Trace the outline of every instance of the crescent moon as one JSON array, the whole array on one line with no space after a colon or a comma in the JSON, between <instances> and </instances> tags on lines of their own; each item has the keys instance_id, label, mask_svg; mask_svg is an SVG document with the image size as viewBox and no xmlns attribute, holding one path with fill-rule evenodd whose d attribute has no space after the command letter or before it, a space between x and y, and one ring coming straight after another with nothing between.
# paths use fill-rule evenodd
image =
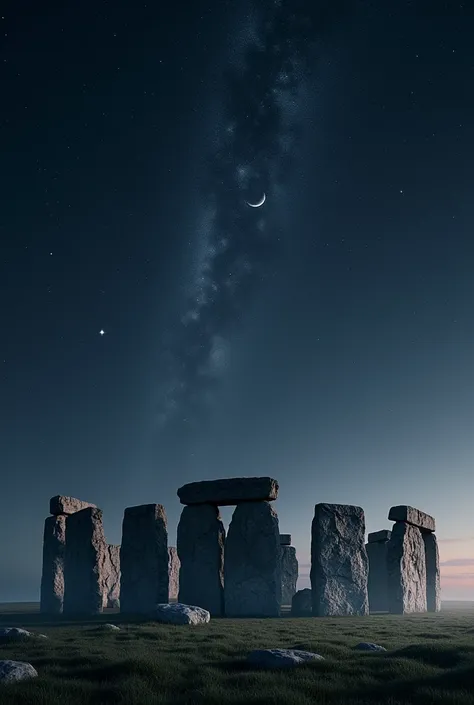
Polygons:
<instances>
[{"instance_id":1,"label":"crescent moon","mask_svg":"<svg viewBox=\"0 0 474 705\"><path fill-rule=\"evenodd\" d=\"M253 208L257 208L263 205L266 199L266 194L264 193L261 199L261 200L256 203L251 203L247 201L247 205Z\"/></svg>"}]
</instances>

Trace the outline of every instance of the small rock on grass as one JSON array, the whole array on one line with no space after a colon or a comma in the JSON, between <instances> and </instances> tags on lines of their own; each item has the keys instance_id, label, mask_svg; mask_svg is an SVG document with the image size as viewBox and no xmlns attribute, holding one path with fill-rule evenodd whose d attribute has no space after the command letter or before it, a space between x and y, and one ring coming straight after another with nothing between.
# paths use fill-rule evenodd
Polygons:
<instances>
[{"instance_id":1,"label":"small rock on grass","mask_svg":"<svg viewBox=\"0 0 474 705\"><path fill-rule=\"evenodd\" d=\"M181 625L188 624L196 625L208 623L210 620L210 612L198 606L188 605L181 603L163 603L156 606L154 617L157 621L165 623Z\"/></svg>"},{"instance_id":2,"label":"small rock on grass","mask_svg":"<svg viewBox=\"0 0 474 705\"><path fill-rule=\"evenodd\" d=\"M116 631L120 631L120 627L116 625L110 623L106 623L99 626L98 629L102 631L111 631L109 632Z\"/></svg>"},{"instance_id":3,"label":"small rock on grass","mask_svg":"<svg viewBox=\"0 0 474 705\"><path fill-rule=\"evenodd\" d=\"M7 660L0 660L0 683L6 684L28 679L38 676L38 673L32 665L26 662Z\"/></svg>"},{"instance_id":4,"label":"small rock on grass","mask_svg":"<svg viewBox=\"0 0 474 705\"><path fill-rule=\"evenodd\" d=\"M361 642L355 646L355 649L359 650L370 651L386 651L386 648L377 644L369 642Z\"/></svg>"},{"instance_id":5,"label":"small rock on grass","mask_svg":"<svg viewBox=\"0 0 474 705\"><path fill-rule=\"evenodd\" d=\"M22 628L12 627L8 627L6 628L0 628L0 642L6 643L5 642L25 640L31 638L35 638L48 639L47 635L42 634L38 634L30 632Z\"/></svg>"},{"instance_id":6,"label":"small rock on grass","mask_svg":"<svg viewBox=\"0 0 474 705\"><path fill-rule=\"evenodd\" d=\"M254 665L269 669L278 668L284 668L293 667L309 661L321 660L325 659L321 655L311 652L301 650L283 649L266 649L264 650L255 650L250 653L247 658L248 662Z\"/></svg>"}]
</instances>

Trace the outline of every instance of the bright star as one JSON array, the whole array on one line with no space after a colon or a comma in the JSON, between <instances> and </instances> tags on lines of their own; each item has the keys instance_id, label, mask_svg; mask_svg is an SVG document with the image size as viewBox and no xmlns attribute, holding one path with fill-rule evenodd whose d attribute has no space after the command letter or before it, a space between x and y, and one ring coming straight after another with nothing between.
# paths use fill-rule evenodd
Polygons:
<instances>
[{"instance_id":1,"label":"bright star","mask_svg":"<svg viewBox=\"0 0 474 705\"><path fill-rule=\"evenodd\" d=\"M105 332L102 328L99 333L102 337L105 333Z\"/></svg>"}]
</instances>

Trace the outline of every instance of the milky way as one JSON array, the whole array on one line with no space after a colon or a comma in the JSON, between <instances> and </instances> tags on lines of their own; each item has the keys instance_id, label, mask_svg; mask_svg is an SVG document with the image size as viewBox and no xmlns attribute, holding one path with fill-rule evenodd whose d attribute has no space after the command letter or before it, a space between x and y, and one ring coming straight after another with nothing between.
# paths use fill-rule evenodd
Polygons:
<instances>
[{"instance_id":1,"label":"milky way","mask_svg":"<svg viewBox=\"0 0 474 705\"><path fill-rule=\"evenodd\" d=\"M247 17L240 42L223 73L222 103L217 134L206 162L201 198L204 205L196 245L195 269L187 306L166 347L160 364L166 380L158 415L159 426L167 431L178 425L181 430L195 426L210 408L215 388L228 366L231 334L264 282L278 253L279 230L271 216L272 201L281 196L285 181L291 169L291 158L300 133L301 115L301 93L306 81L307 61L315 42L327 32L328 26L342 9L337 0L322 4L304 0L276 0L262 3ZM268 201L259 209L249 208L244 201L260 198L265 191Z\"/></svg>"}]
</instances>

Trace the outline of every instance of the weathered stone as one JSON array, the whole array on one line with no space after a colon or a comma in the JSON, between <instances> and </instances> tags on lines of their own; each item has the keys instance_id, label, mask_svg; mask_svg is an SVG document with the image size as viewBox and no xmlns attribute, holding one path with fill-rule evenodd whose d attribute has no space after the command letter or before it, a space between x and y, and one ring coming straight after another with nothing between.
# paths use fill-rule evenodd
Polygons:
<instances>
[{"instance_id":1,"label":"weathered stone","mask_svg":"<svg viewBox=\"0 0 474 705\"><path fill-rule=\"evenodd\" d=\"M368 543L383 542L390 540L391 535L391 531L385 529L376 532L368 533Z\"/></svg>"},{"instance_id":2,"label":"weathered stone","mask_svg":"<svg viewBox=\"0 0 474 705\"><path fill-rule=\"evenodd\" d=\"M210 620L210 612L198 606L179 603L168 603L156 605L155 614L155 619L160 622L181 625L189 624L194 625L207 624Z\"/></svg>"},{"instance_id":3,"label":"weathered stone","mask_svg":"<svg viewBox=\"0 0 474 705\"><path fill-rule=\"evenodd\" d=\"M316 505L312 528L311 555L311 575L313 616L332 616L367 615L369 610L367 585L368 577L368 559L364 541L365 535L365 519L363 509L358 506L322 503Z\"/></svg>"},{"instance_id":4,"label":"weathered stone","mask_svg":"<svg viewBox=\"0 0 474 705\"><path fill-rule=\"evenodd\" d=\"M290 546L291 544L291 535L289 534L280 534L280 545L284 546L285 545Z\"/></svg>"},{"instance_id":5,"label":"weathered stone","mask_svg":"<svg viewBox=\"0 0 474 705\"><path fill-rule=\"evenodd\" d=\"M168 602L169 583L168 568L168 538L166 512L161 504L149 504L126 508L124 514L120 555L121 580L120 591L120 610L125 613L152 613L157 603Z\"/></svg>"},{"instance_id":6,"label":"weathered stone","mask_svg":"<svg viewBox=\"0 0 474 705\"><path fill-rule=\"evenodd\" d=\"M298 591L294 594L292 600L291 615L295 617L308 617L312 615L312 598L311 589L306 588Z\"/></svg>"},{"instance_id":7,"label":"weathered stone","mask_svg":"<svg viewBox=\"0 0 474 705\"><path fill-rule=\"evenodd\" d=\"M322 660L325 658L320 655L312 652L294 649L258 649L249 653L247 660L252 665L267 669L273 669L294 667L301 664L309 661Z\"/></svg>"},{"instance_id":8,"label":"weathered stone","mask_svg":"<svg viewBox=\"0 0 474 705\"><path fill-rule=\"evenodd\" d=\"M120 627L116 625L109 623L100 624L97 628L98 631L105 632L115 632L120 631Z\"/></svg>"},{"instance_id":9,"label":"weathered stone","mask_svg":"<svg viewBox=\"0 0 474 705\"><path fill-rule=\"evenodd\" d=\"M47 517L44 524L43 545L42 574L40 594L40 609L41 613L58 614L63 611L64 588L64 564L66 533L66 515Z\"/></svg>"},{"instance_id":10,"label":"weathered stone","mask_svg":"<svg viewBox=\"0 0 474 705\"><path fill-rule=\"evenodd\" d=\"M437 539L434 533L422 532L425 549L426 577L426 588L427 612L439 612L441 609L440 584L440 567L438 546Z\"/></svg>"},{"instance_id":11,"label":"weathered stone","mask_svg":"<svg viewBox=\"0 0 474 705\"><path fill-rule=\"evenodd\" d=\"M63 613L69 613L93 615L103 611L103 597L109 561L109 556L103 530L101 509L89 507L67 517L66 524L66 543L64 567L64 598Z\"/></svg>"},{"instance_id":12,"label":"weathered stone","mask_svg":"<svg viewBox=\"0 0 474 705\"><path fill-rule=\"evenodd\" d=\"M368 586L369 608L370 612L386 612L389 610L388 597L388 578L387 559L388 541L379 541L366 544L366 549L369 561Z\"/></svg>"},{"instance_id":13,"label":"weathered stone","mask_svg":"<svg viewBox=\"0 0 474 705\"><path fill-rule=\"evenodd\" d=\"M109 560L107 573L105 577L104 604L104 608L114 608L120 605L120 545L113 545L109 544L107 547Z\"/></svg>"},{"instance_id":14,"label":"weathered stone","mask_svg":"<svg viewBox=\"0 0 474 705\"><path fill-rule=\"evenodd\" d=\"M286 545L280 545L281 565L281 576L282 584L281 605L291 605L293 596L296 592L296 586L298 578L298 561L296 555L296 550L294 547Z\"/></svg>"},{"instance_id":15,"label":"weathered stone","mask_svg":"<svg viewBox=\"0 0 474 705\"><path fill-rule=\"evenodd\" d=\"M178 555L176 547L168 547L169 561L168 567L169 577L169 599L178 600L179 586L180 562Z\"/></svg>"},{"instance_id":16,"label":"weathered stone","mask_svg":"<svg viewBox=\"0 0 474 705\"><path fill-rule=\"evenodd\" d=\"M209 504L188 506L183 508L177 530L177 551L180 562L179 583L179 594L178 599L180 603L197 605L207 610L213 615L222 615L224 611L224 594L223 587L225 530L217 507Z\"/></svg>"},{"instance_id":17,"label":"weathered stone","mask_svg":"<svg viewBox=\"0 0 474 705\"><path fill-rule=\"evenodd\" d=\"M391 538L387 546L387 563L388 577L389 609L390 613L399 614L418 612L426 612L427 607L426 598L426 573L425 546L420 528L405 522L396 522L393 528Z\"/></svg>"},{"instance_id":18,"label":"weathered stone","mask_svg":"<svg viewBox=\"0 0 474 705\"><path fill-rule=\"evenodd\" d=\"M260 502L243 502L237 505L230 524L225 546L224 579L225 610L226 616L276 616L280 615L281 595L281 570L278 516L267 501Z\"/></svg>"},{"instance_id":19,"label":"weathered stone","mask_svg":"<svg viewBox=\"0 0 474 705\"><path fill-rule=\"evenodd\" d=\"M87 508L96 508L95 504L88 503L72 497L59 495L51 498L50 501L50 514L55 515L62 515L60 514L70 515Z\"/></svg>"},{"instance_id":20,"label":"weathered stone","mask_svg":"<svg viewBox=\"0 0 474 705\"><path fill-rule=\"evenodd\" d=\"M29 663L25 662L10 660L0 660L0 683L5 684L26 680L38 676L36 669Z\"/></svg>"},{"instance_id":21,"label":"weathered stone","mask_svg":"<svg viewBox=\"0 0 474 705\"><path fill-rule=\"evenodd\" d=\"M177 493L181 503L186 505L201 504L205 503L224 506L237 504L243 501L271 501L277 499L279 486L277 481L269 477L242 477L189 483L178 489Z\"/></svg>"},{"instance_id":22,"label":"weathered stone","mask_svg":"<svg viewBox=\"0 0 474 705\"><path fill-rule=\"evenodd\" d=\"M386 651L386 648L377 644L369 642L360 642L354 647L356 650L369 651L374 651L379 652Z\"/></svg>"},{"instance_id":23,"label":"weathered stone","mask_svg":"<svg viewBox=\"0 0 474 705\"><path fill-rule=\"evenodd\" d=\"M389 512L388 519L395 522L405 522L421 529L421 530L435 532L435 519L431 516L413 507L406 505L398 505L390 508Z\"/></svg>"}]
</instances>

